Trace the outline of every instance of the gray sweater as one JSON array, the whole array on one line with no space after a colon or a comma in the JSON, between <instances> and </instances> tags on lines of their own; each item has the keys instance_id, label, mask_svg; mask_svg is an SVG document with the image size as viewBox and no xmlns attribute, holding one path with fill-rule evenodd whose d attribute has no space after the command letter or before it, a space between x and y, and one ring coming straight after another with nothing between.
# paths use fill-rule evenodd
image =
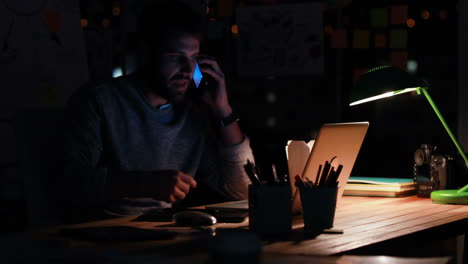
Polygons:
<instances>
[{"instance_id":1,"label":"gray sweater","mask_svg":"<svg viewBox=\"0 0 468 264\"><path fill-rule=\"evenodd\" d=\"M119 171L179 170L195 178L199 184L204 184L212 190L230 200L246 199L248 179L243 167L247 160L254 160L248 139L247 137L240 144L226 147L219 142L216 133L216 127L210 122L209 113L191 103L179 108L169 104L158 108L150 105L132 78L118 78L112 82L89 90L71 105L67 133L64 159L67 169L67 181L75 191L69 193L70 198L78 202L91 203L95 202L106 203L106 189L112 188L112 178ZM135 199L123 199L120 204L127 208L134 207L150 208L169 205L146 197L135 204ZM105 171L109 173L99 173Z\"/></svg>"}]
</instances>

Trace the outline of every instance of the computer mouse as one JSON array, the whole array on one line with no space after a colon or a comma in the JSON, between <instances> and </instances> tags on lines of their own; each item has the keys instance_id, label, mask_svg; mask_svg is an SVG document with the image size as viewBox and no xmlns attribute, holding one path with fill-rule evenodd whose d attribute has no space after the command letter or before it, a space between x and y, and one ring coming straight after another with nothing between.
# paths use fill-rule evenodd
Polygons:
<instances>
[{"instance_id":1,"label":"computer mouse","mask_svg":"<svg viewBox=\"0 0 468 264\"><path fill-rule=\"evenodd\" d=\"M204 212L193 210L185 210L173 214L172 219L178 226L207 226L214 225L217 221L217 219L212 215Z\"/></svg>"}]
</instances>

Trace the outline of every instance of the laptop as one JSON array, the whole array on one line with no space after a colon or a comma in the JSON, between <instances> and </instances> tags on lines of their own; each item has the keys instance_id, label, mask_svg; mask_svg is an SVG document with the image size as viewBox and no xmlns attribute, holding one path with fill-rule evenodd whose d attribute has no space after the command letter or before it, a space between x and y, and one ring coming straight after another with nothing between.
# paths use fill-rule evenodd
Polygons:
<instances>
[{"instance_id":1,"label":"laptop","mask_svg":"<svg viewBox=\"0 0 468 264\"><path fill-rule=\"evenodd\" d=\"M344 165L338 179L338 186L337 203L344 192L344 188L350 175L366 134L369 126L369 122L350 122L348 123L334 123L324 124L320 129L301 176L303 180L307 180L316 181L319 165L324 165L326 161L331 162L332 166L336 169L339 164ZM293 214L299 214L302 210L302 206L299 192L296 186L292 185L292 191L293 197L292 206ZM295 175L290 175L290 181L295 182Z\"/></svg>"},{"instance_id":2,"label":"laptop","mask_svg":"<svg viewBox=\"0 0 468 264\"><path fill-rule=\"evenodd\" d=\"M350 122L348 123L334 123L324 124L320 129L314 144L308 158L302 174L302 178L315 182L319 165L325 163L325 161L332 161L332 165L336 169L339 164L343 165L343 168L338 179L338 195L337 200L338 202L344 192L344 188L350 175L369 126L369 122ZM211 209L227 209L248 210L248 200L216 204L205 206ZM296 186L291 184L293 197L292 202L292 214L300 214L302 210L302 206L299 193ZM295 181L295 175L289 175L291 183Z\"/></svg>"}]
</instances>

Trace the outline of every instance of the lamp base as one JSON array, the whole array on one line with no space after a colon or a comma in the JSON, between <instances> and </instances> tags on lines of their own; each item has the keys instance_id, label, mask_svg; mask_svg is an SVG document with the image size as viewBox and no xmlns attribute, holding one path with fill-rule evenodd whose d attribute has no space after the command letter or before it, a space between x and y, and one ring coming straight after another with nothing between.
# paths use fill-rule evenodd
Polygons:
<instances>
[{"instance_id":1,"label":"lamp base","mask_svg":"<svg viewBox=\"0 0 468 264\"><path fill-rule=\"evenodd\" d=\"M433 203L442 204L455 204L468 205L468 185L467 185L462 188L458 190L445 190L433 191L431 194L431 198Z\"/></svg>"}]
</instances>

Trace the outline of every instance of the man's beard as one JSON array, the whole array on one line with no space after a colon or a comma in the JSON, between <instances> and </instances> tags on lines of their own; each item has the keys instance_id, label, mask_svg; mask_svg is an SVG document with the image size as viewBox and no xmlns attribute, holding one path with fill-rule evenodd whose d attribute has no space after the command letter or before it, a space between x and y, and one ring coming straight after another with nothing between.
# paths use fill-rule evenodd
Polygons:
<instances>
[{"instance_id":1,"label":"man's beard","mask_svg":"<svg viewBox=\"0 0 468 264\"><path fill-rule=\"evenodd\" d=\"M188 92L191 88L192 83L191 82L191 78L186 77L182 74L175 74L168 82L161 76L157 76L152 78L153 82L150 88L159 96L167 100L171 103L177 104L184 103L188 98ZM180 81L185 80L189 82L188 87L182 91L179 91L173 81Z\"/></svg>"},{"instance_id":2,"label":"man's beard","mask_svg":"<svg viewBox=\"0 0 468 264\"><path fill-rule=\"evenodd\" d=\"M166 100L167 99L172 102L175 103L182 103L186 101L188 92L192 83L191 82L191 78L184 74L177 74L172 77L164 87L165 87L165 93L167 96ZM187 83L185 88L180 90L176 83L176 82L180 81L186 81Z\"/></svg>"}]
</instances>

